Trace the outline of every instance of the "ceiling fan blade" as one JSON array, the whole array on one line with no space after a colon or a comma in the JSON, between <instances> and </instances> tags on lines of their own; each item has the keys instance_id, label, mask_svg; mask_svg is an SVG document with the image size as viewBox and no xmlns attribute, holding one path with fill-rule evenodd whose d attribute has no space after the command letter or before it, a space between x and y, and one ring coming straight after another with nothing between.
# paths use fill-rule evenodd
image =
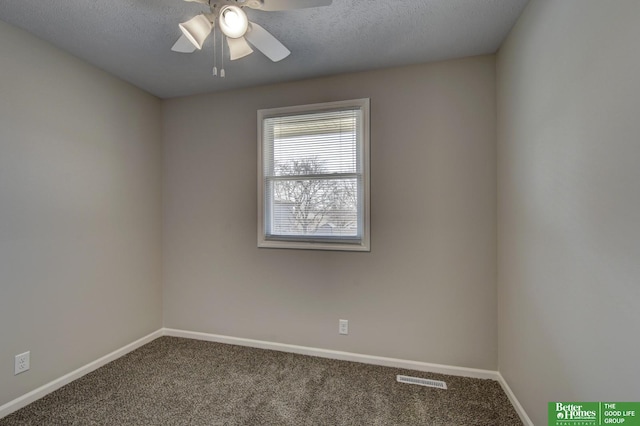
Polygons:
<instances>
[{"instance_id":1,"label":"ceiling fan blade","mask_svg":"<svg viewBox=\"0 0 640 426\"><path fill-rule=\"evenodd\" d=\"M261 0L260 2L256 1L250 1L246 4L249 7L266 11L276 11L316 7L332 5L332 0Z\"/></svg>"},{"instance_id":2,"label":"ceiling fan blade","mask_svg":"<svg viewBox=\"0 0 640 426\"><path fill-rule=\"evenodd\" d=\"M258 24L251 22L249 31L245 35L246 39L256 48L262 52L266 56L274 62L277 62L287 57L291 52L279 41L270 33Z\"/></svg>"},{"instance_id":3,"label":"ceiling fan blade","mask_svg":"<svg viewBox=\"0 0 640 426\"><path fill-rule=\"evenodd\" d=\"M181 35L181 36L175 43L172 47L171 50L175 52L184 53L193 53L196 49L196 47L183 35Z\"/></svg>"},{"instance_id":4,"label":"ceiling fan blade","mask_svg":"<svg viewBox=\"0 0 640 426\"><path fill-rule=\"evenodd\" d=\"M208 0L185 0L183 1L190 2L195 2L203 4L209 4Z\"/></svg>"},{"instance_id":5,"label":"ceiling fan blade","mask_svg":"<svg viewBox=\"0 0 640 426\"><path fill-rule=\"evenodd\" d=\"M234 39L227 36L227 43L229 48L230 56L230 60L236 60L246 56L254 52L246 41L244 37Z\"/></svg>"}]
</instances>

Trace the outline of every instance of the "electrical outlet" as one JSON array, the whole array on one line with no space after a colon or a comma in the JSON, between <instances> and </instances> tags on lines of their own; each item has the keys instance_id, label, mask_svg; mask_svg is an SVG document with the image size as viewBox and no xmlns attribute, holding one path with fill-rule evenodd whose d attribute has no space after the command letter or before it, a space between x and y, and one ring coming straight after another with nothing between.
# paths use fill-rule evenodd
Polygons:
<instances>
[{"instance_id":1,"label":"electrical outlet","mask_svg":"<svg viewBox=\"0 0 640 426\"><path fill-rule=\"evenodd\" d=\"M348 320L340 319L339 322L339 334L344 335L348 335Z\"/></svg>"},{"instance_id":2,"label":"electrical outlet","mask_svg":"<svg viewBox=\"0 0 640 426\"><path fill-rule=\"evenodd\" d=\"M15 356L14 376L15 375L22 373L30 369L30 350L21 354Z\"/></svg>"}]
</instances>

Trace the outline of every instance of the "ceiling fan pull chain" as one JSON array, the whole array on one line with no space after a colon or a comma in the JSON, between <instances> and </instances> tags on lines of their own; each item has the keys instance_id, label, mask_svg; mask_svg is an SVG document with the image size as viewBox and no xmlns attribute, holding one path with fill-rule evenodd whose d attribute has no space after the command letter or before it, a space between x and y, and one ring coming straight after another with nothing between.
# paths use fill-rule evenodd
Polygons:
<instances>
[{"instance_id":1,"label":"ceiling fan pull chain","mask_svg":"<svg viewBox=\"0 0 640 426\"><path fill-rule=\"evenodd\" d=\"M223 78L225 77L224 60L224 43L225 39L224 35L222 36L221 37L221 68L220 77Z\"/></svg>"},{"instance_id":2,"label":"ceiling fan pull chain","mask_svg":"<svg viewBox=\"0 0 640 426\"><path fill-rule=\"evenodd\" d=\"M214 43L213 42L214 46L213 52L214 54L214 66L212 72L213 76L217 76L218 75L217 60L217 49L216 38L216 34L215 27L213 31Z\"/></svg>"}]
</instances>

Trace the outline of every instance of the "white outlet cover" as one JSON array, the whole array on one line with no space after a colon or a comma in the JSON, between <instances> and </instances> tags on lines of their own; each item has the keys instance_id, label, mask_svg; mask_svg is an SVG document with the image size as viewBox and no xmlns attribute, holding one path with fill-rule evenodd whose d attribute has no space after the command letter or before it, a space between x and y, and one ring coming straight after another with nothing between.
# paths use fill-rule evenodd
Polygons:
<instances>
[{"instance_id":1,"label":"white outlet cover","mask_svg":"<svg viewBox=\"0 0 640 426\"><path fill-rule=\"evenodd\" d=\"M340 319L339 322L339 334L346 335L348 334L348 320Z\"/></svg>"},{"instance_id":2,"label":"white outlet cover","mask_svg":"<svg viewBox=\"0 0 640 426\"><path fill-rule=\"evenodd\" d=\"M14 375L16 375L28 371L30 368L30 350L21 354L15 355Z\"/></svg>"}]
</instances>

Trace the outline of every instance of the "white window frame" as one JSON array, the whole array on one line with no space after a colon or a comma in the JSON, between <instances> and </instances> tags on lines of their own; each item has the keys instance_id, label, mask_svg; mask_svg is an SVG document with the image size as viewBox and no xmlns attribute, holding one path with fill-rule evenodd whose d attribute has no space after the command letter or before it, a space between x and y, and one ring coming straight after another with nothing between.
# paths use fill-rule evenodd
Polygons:
<instances>
[{"instance_id":1,"label":"white window frame","mask_svg":"<svg viewBox=\"0 0 640 426\"><path fill-rule=\"evenodd\" d=\"M257 116L258 130L258 248L275 248L300 249L350 251L370 251L370 102L368 98L359 99L324 103L276 108L258 110ZM346 108L359 108L362 112L361 144L360 148L362 157L362 199L360 207L359 229L361 237L356 241L352 237L341 239L335 236L329 241L325 238L315 238L307 236L295 237L289 239L285 237L271 238L266 235L265 216L267 210L265 193L264 160L264 120L272 117L305 114L344 109Z\"/></svg>"}]
</instances>

